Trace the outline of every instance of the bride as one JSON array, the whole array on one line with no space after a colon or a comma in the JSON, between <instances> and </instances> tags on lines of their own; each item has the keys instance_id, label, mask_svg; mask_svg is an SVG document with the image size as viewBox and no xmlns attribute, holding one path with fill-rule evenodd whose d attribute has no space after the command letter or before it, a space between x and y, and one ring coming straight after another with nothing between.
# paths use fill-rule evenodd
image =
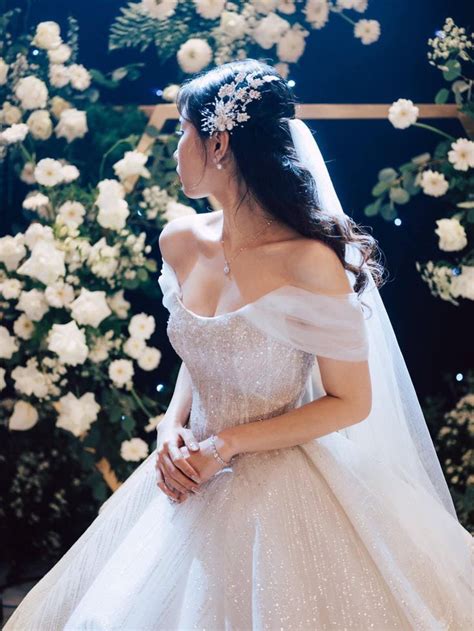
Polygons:
<instances>
[{"instance_id":1,"label":"bride","mask_svg":"<svg viewBox=\"0 0 474 631\"><path fill-rule=\"evenodd\" d=\"M287 85L272 66L251 59L225 64L192 78L181 87L178 97L181 134L176 156L183 192L192 199L213 195L222 207L220 211L183 217L167 224L159 238L163 264L159 281L168 315L167 334L182 362L172 401L158 428L156 449L102 507L95 521L63 557L25 597L4 628L8 631L151 630L255 631L348 629L462 631L472 627L471 536L460 524L408 372L379 293L383 273L375 240L344 214L320 152L308 126L295 118L295 103Z\"/></svg>"}]
</instances>

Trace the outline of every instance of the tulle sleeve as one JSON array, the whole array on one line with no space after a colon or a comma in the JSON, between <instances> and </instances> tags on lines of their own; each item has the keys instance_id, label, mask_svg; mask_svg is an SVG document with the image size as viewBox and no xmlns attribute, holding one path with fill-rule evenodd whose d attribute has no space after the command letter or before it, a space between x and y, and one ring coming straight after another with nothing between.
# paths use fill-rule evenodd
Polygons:
<instances>
[{"instance_id":1,"label":"tulle sleeve","mask_svg":"<svg viewBox=\"0 0 474 631\"><path fill-rule=\"evenodd\" d=\"M363 308L356 292L334 295L318 294L293 286L288 286L264 297L244 310L242 314L256 326L291 346L315 355L346 361L362 361L368 359L369 349L367 330Z\"/></svg>"}]
</instances>

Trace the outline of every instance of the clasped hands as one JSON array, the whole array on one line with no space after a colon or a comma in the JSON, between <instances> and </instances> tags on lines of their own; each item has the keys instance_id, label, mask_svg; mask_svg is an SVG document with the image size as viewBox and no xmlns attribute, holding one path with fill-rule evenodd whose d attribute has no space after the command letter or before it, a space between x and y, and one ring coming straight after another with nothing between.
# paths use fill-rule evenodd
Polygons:
<instances>
[{"instance_id":1,"label":"clasped hands","mask_svg":"<svg viewBox=\"0 0 474 631\"><path fill-rule=\"evenodd\" d=\"M214 456L214 452L210 438L197 442L194 436L192 430L176 424L167 424L162 420L158 428L156 462L155 467L157 474L157 486L169 497L179 503L188 498L190 493L198 493L199 486L215 475L223 466Z\"/></svg>"}]
</instances>

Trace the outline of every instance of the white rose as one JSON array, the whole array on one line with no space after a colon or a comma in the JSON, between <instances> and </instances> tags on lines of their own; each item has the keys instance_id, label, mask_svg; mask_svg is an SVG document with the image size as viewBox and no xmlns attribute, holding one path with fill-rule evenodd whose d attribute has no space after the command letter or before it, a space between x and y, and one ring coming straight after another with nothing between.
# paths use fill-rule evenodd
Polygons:
<instances>
[{"instance_id":1,"label":"white rose","mask_svg":"<svg viewBox=\"0 0 474 631\"><path fill-rule=\"evenodd\" d=\"M63 181L62 170L62 164L57 160L50 158L44 158L37 163L34 173L36 181L41 185L50 187L55 186Z\"/></svg>"},{"instance_id":2,"label":"white rose","mask_svg":"<svg viewBox=\"0 0 474 631\"><path fill-rule=\"evenodd\" d=\"M298 61L304 52L306 44L304 34L308 32L293 28L285 33L277 43L277 55L281 62L294 63Z\"/></svg>"},{"instance_id":3,"label":"white rose","mask_svg":"<svg viewBox=\"0 0 474 631\"><path fill-rule=\"evenodd\" d=\"M81 91L86 90L90 86L91 82L91 76L89 72L83 65L79 64L71 64L68 69L70 80L71 85L76 89Z\"/></svg>"},{"instance_id":4,"label":"white rose","mask_svg":"<svg viewBox=\"0 0 474 631\"><path fill-rule=\"evenodd\" d=\"M128 312L131 306L131 303L124 299L124 290L122 289L112 295L108 297L108 303L112 310L120 319L124 319L128 317Z\"/></svg>"},{"instance_id":5,"label":"white rose","mask_svg":"<svg viewBox=\"0 0 474 631\"><path fill-rule=\"evenodd\" d=\"M137 437L122 442L120 452L123 459L127 461L138 461L146 458L149 452L148 445L143 439Z\"/></svg>"},{"instance_id":6,"label":"white rose","mask_svg":"<svg viewBox=\"0 0 474 631\"><path fill-rule=\"evenodd\" d=\"M5 359L10 359L13 355L19 348L18 343L15 337L11 335L7 328L3 326L0 326L0 358Z\"/></svg>"},{"instance_id":7,"label":"white rose","mask_svg":"<svg viewBox=\"0 0 474 631\"><path fill-rule=\"evenodd\" d=\"M49 226L44 226L38 222L32 222L28 227L28 228L24 234L24 241L31 251L35 245L38 241L43 240L54 242L54 236L52 228Z\"/></svg>"},{"instance_id":8,"label":"white rose","mask_svg":"<svg viewBox=\"0 0 474 631\"><path fill-rule=\"evenodd\" d=\"M0 57L0 85L5 85L7 81L7 78L9 66L2 57L1 59Z\"/></svg>"},{"instance_id":9,"label":"white rose","mask_svg":"<svg viewBox=\"0 0 474 631\"><path fill-rule=\"evenodd\" d=\"M120 198L122 199L125 197L126 193L124 186L117 180L113 179L105 179L98 182L99 195L97 199L97 205L107 205L108 200L112 200L116 198Z\"/></svg>"},{"instance_id":10,"label":"white rose","mask_svg":"<svg viewBox=\"0 0 474 631\"><path fill-rule=\"evenodd\" d=\"M388 116L389 120L396 129L405 129L415 123L419 114L419 108L413 104L413 102L409 99L400 98L391 105L389 109Z\"/></svg>"},{"instance_id":11,"label":"white rose","mask_svg":"<svg viewBox=\"0 0 474 631\"><path fill-rule=\"evenodd\" d=\"M455 169L463 171L467 171L469 167L474 167L474 142L466 138L460 138L451 144L451 149L448 153L448 159L453 164Z\"/></svg>"},{"instance_id":12,"label":"white rose","mask_svg":"<svg viewBox=\"0 0 474 631\"><path fill-rule=\"evenodd\" d=\"M451 219L442 219L435 221L438 227L434 232L440 237L439 244L439 249L446 251L457 251L462 249L468 244L467 236L464 228L458 219L453 218Z\"/></svg>"},{"instance_id":13,"label":"white rose","mask_svg":"<svg viewBox=\"0 0 474 631\"><path fill-rule=\"evenodd\" d=\"M48 395L49 387L49 382L47 377L42 372L38 370L38 364L36 358L30 358L27 362L27 366L19 366L15 367L11 374L12 377L15 383L14 386L17 391L27 396L34 396L41 399Z\"/></svg>"},{"instance_id":14,"label":"white rose","mask_svg":"<svg viewBox=\"0 0 474 631\"><path fill-rule=\"evenodd\" d=\"M354 28L354 34L356 38L360 38L363 44L367 45L371 44L375 42L379 39L381 30L380 29L380 23L376 20L359 19Z\"/></svg>"},{"instance_id":15,"label":"white rose","mask_svg":"<svg viewBox=\"0 0 474 631\"><path fill-rule=\"evenodd\" d=\"M116 198L113 202L106 206L101 206L97 215L97 222L104 228L119 231L123 229L126 224L126 220L129 215L129 210L127 202L125 200Z\"/></svg>"},{"instance_id":16,"label":"white rose","mask_svg":"<svg viewBox=\"0 0 474 631\"><path fill-rule=\"evenodd\" d=\"M194 38L190 38L188 41L181 45L177 53L177 58L179 65L184 72L189 74L198 72L210 64L212 60L213 54L212 50L208 43L204 39Z\"/></svg>"},{"instance_id":17,"label":"white rose","mask_svg":"<svg viewBox=\"0 0 474 631\"><path fill-rule=\"evenodd\" d=\"M57 137L65 137L68 143L72 142L75 138L83 138L88 131L86 112L78 110L74 108L70 108L62 111L60 115L59 121L55 128L55 133Z\"/></svg>"},{"instance_id":18,"label":"white rose","mask_svg":"<svg viewBox=\"0 0 474 631\"><path fill-rule=\"evenodd\" d=\"M36 289L32 289L29 291L22 291L16 307L19 311L23 311L29 319L36 322L41 320L46 312L49 310L49 305L46 300L44 292Z\"/></svg>"},{"instance_id":19,"label":"white rose","mask_svg":"<svg viewBox=\"0 0 474 631\"><path fill-rule=\"evenodd\" d=\"M57 88L62 88L66 86L70 81L70 77L68 69L65 65L61 64L52 64L49 68L49 80L52 85Z\"/></svg>"},{"instance_id":20,"label":"white rose","mask_svg":"<svg viewBox=\"0 0 474 631\"><path fill-rule=\"evenodd\" d=\"M45 297L49 305L56 308L62 308L71 304L74 299L74 289L72 285L60 281L46 287L45 292Z\"/></svg>"},{"instance_id":21,"label":"white rose","mask_svg":"<svg viewBox=\"0 0 474 631\"><path fill-rule=\"evenodd\" d=\"M42 140L46 140L52 135L52 123L48 110L36 110L30 114L27 120L27 124L33 137Z\"/></svg>"},{"instance_id":22,"label":"white rose","mask_svg":"<svg viewBox=\"0 0 474 631\"><path fill-rule=\"evenodd\" d=\"M163 91L162 97L165 101L172 102L176 102L176 98L180 87L178 84L169 84Z\"/></svg>"},{"instance_id":23,"label":"white rose","mask_svg":"<svg viewBox=\"0 0 474 631\"><path fill-rule=\"evenodd\" d=\"M22 142L26 137L29 131L29 126L23 123L17 123L19 124L14 124L6 129L0 133L0 140L9 145L18 142Z\"/></svg>"},{"instance_id":24,"label":"white rose","mask_svg":"<svg viewBox=\"0 0 474 631\"><path fill-rule=\"evenodd\" d=\"M4 368L0 368L0 391L4 389L6 386L5 376L6 372Z\"/></svg>"},{"instance_id":25,"label":"white rose","mask_svg":"<svg viewBox=\"0 0 474 631\"><path fill-rule=\"evenodd\" d=\"M172 16L175 11L178 0L142 0L141 5L141 10L152 17L160 20L164 20L167 18Z\"/></svg>"},{"instance_id":26,"label":"white rose","mask_svg":"<svg viewBox=\"0 0 474 631\"><path fill-rule=\"evenodd\" d=\"M0 283L0 292L4 298L8 300L17 299L21 292L23 286L20 280L16 279L7 279L1 282Z\"/></svg>"},{"instance_id":27,"label":"white rose","mask_svg":"<svg viewBox=\"0 0 474 631\"><path fill-rule=\"evenodd\" d=\"M113 246L107 246L104 236L92 246L88 255L87 263L94 274L102 278L109 278L113 276L118 266L118 250Z\"/></svg>"},{"instance_id":28,"label":"white rose","mask_svg":"<svg viewBox=\"0 0 474 631\"><path fill-rule=\"evenodd\" d=\"M64 276L66 272L65 263L65 253L55 247L53 242L45 240L40 240L34 246L30 257L18 268L17 273L29 276L38 280L45 285L48 285L55 282L60 276Z\"/></svg>"},{"instance_id":29,"label":"white rose","mask_svg":"<svg viewBox=\"0 0 474 631\"><path fill-rule=\"evenodd\" d=\"M20 108L12 105L7 101L3 103L2 109L0 112L0 119L3 119L3 122L8 125L12 125L18 123L22 120L22 112Z\"/></svg>"},{"instance_id":30,"label":"white rose","mask_svg":"<svg viewBox=\"0 0 474 631\"><path fill-rule=\"evenodd\" d=\"M149 339L153 333L155 329L155 320L153 316L144 313L140 313L133 316L130 321L128 328L129 333L131 337L135 337L144 340Z\"/></svg>"},{"instance_id":31,"label":"white rose","mask_svg":"<svg viewBox=\"0 0 474 631\"><path fill-rule=\"evenodd\" d=\"M272 12L276 9L278 4L278 0L251 0L252 4L259 13L268 14Z\"/></svg>"},{"instance_id":32,"label":"white rose","mask_svg":"<svg viewBox=\"0 0 474 631\"><path fill-rule=\"evenodd\" d=\"M289 15L294 14L296 11L295 0L279 0L277 10L282 13Z\"/></svg>"},{"instance_id":33,"label":"white rose","mask_svg":"<svg viewBox=\"0 0 474 631\"><path fill-rule=\"evenodd\" d=\"M140 368L146 371L151 371L155 369L159 365L162 355L158 348L152 347L146 347L142 353L137 359L137 362Z\"/></svg>"},{"instance_id":34,"label":"white rose","mask_svg":"<svg viewBox=\"0 0 474 631\"><path fill-rule=\"evenodd\" d=\"M19 400L15 404L13 413L9 420L9 430L23 431L31 429L38 421L39 416L37 410L29 403L25 401Z\"/></svg>"},{"instance_id":35,"label":"white rose","mask_svg":"<svg viewBox=\"0 0 474 631\"><path fill-rule=\"evenodd\" d=\"M112 312L107 303L105 291L90 291L82 286L80 294L70 305L72 315L78 324L83 325L88 325L97 328L103 320L109 316Z\"/></svg>"},{"instance_id":36,"label":"white rose","mask_svg":"<svg viewBox=\"0 0 474 631\"><path fill-rule=\"evenodd\" d=\"M123 359L119 359L111 362L109 366L108 374L113 383L119 387L122 387L128 383L132 378L134 374L133 364L132 364L131 360Z\"/></svg>"},{"instance_id":37,"label":"white rose","mask_svg":"<svg viewBox=\"0 0 474 631\"><path fill-rule=\"evenodd\" d=\"M66 364L73 365L83 364L87 357L89 350L86 343L86 339L84 331L78 327L75 321L72 320L66 324L53 324L52 328L48 337L48 349L58 355L61 363Z\"/></svg>"},{"instance_id":38,"label":"white rose","mask_svg":"<svg viewBox=\"0 0 474 631\"><path fill-rule=\"evenodd\" d=\"M23 313L16 319L13 325L14 332L20 339L27 340L31 338L33 334L34 330L34 325L32 321Z\"/></svg>"},{"instance_id":39,"label":"white rose","mask_svg":"<svg viewBox=\"0 0 474 631\"><path fill-rule=\"evenodd\" d=\"M138 359L144 351L146 347L146 343L143 339L135 337L129 337L123 346L123 351L128 355L134 359Z\"/></svg>"},{"instance_id":40,"label":"white rose","mask_svg":"<svg viewBox=\"0 0 474 631\"><path fill-rule=\"evenodd\" d=\"M21 107L26 110L43 109L47 106L48 91L45 83L41 80L34 76L30 75L19 79L15 87L15 94L21 103Z\"/></svg>"},{"instance_id":41,"label":"white rose","mask_svg":"<svg viewBox=\"0 0 474 631\"><path fill-rule=\"evenodd\" d=\"M248 25L244 16L232 11L224 11L221 16L219 31L223 33L230 41L234 41L240 39L245 35L248 28Z\"/></svg>"},{"instance_id":42,"label":"white rose","mask_svg":"<svg viewBox=\"0 0 474 631\"><path fill-rule=\"evenodd\" d=\"M194 0L196 11L200 16L204 18L213 20L218 18L222 12L226 4L226 0Z\"/></svg>"},{"instance_id":43,"label":"white rose","mask_svg":"<svg viewBox=\"0 0 474 631\"><path fill-rule=\"evenodd\" d=\"M89 352L88 359L95 363L99 363L104 361L108 358L110 350L116 346L116 342L113 338L113 331L109 330L102 336L96 337Z\"/></svg>"},{"instance_id":44,"label":"white rose","mask_svg":"<svg viewBox=\"0 0 474 631\"><path fill-rule=\"evenodd\" d=\"M48 57L50 62L54 64L62 64L67 61L68 61L71 56L72 52L71 48L67 44L61 43L57 48L48 50Z\"/></svg>"},{"instance_id":45,"label":"white rose","mask_svg":"<svg viewBox=\"0 0 474 631\"><path fill-rule=\"evenodd\" d=\"M468 299L474 300L474 266L461 265L461 274L453 277L451 283L450 293L454 298L461 297Z\"/></svg>"},{"instance_id":46,"label":"white rose","mask_svg":"<svg viewBox=\"0 0 474 631\"><path fill-rule=\"evenodd\" d=\"M72 107L71 103L61 97L56 95L56 96L52 97L50 101L50 109L53 115L59 120L61 113L67 109L71 109Z\"/></svg>"},{"instance_id":47,"label":"white rose","mask_svg":"<svg viewBox=\"0 0 474 631\"><path fill-rule=\"evenodd\" d=\"M85 207L80 202L74 201L65 201L58 209L58 216L65 225L72 227L76 227L82 224L83 222L86 211Z\"/></svg>"},{"instance_id":48,"label":"white rose","mask_svg":"<svg viewBox=\"0 0 474 631\"><path fill-rule=\"evenodd\" d=\"M193 208L180 203L174 200L170 200L166 206L166 210L164 214L164 217L167 222L169 222L177 218L185 215L189 215L196 214L196 212Z\"/></svg>"},{"instance_id":49,"label":"white rose","mask_svg":"<svg viewBox=\"0 0 474 631\"><path fill-rule=\"evenodd\" d=\"M70 432L75 436L79 437L90 429L92 423L96 421L100 410L100 405L96 402L94 393L88 391L78 399L73 393L69 392L53 404L59 415L55 425Z\"/></svg>"},{"instance_id":50,"label":"white rose","mask_svg":"<svg viewBox=\"0 0 474 631\"><path fill-rule=\"evenodd\" d=\"M16 270L20 262L26 254L26 249L23 242L23 235L20 233L14 236L7 235L0 238L0 262L4 264L8 271Z\"/></svg>"},{"instance_id":51,"label":"white rose","mask_svg":"<svg viewBox=\"0 0 474 631\"><path fill-rule=\"evenodd\" d=\"M428 170L423 171L419 180L420 184L425 194L435 197L439 197L445 194L449 188L449 183L445 178L444 174L427 169Z\"/></svg>"},{"instance_id":52,"label":"white rose","mask_svg":"<svg viewBox=\"0 0 474 631\"><path fill-rule=\"evenodd\" d=\"M36 191L28 194L26 198L23 201L22 205L24 209L35 211L39 211L41 215L48 211L49 203L49 198L42 193Z\"/></svg>"},{"instance_id":53,"label":"white rose","mask_svg":"<svg viewBox=\"0 0 474 631\"><path fill-rule=\"evenodd\" d=\"M62 175L64 183L69 183L75 180L79 177L80 173L78 169L75 165L67 164L62 166Z\"/></svg>"},{"instance_id":54,"label":"white rose","mask_svg":"<svg viewBox=\"0 0 474 631\"><path fill-rule=\"evenodd\" d=\"M46 50L58 48L62 42L60 34L60 27L55 21L45 21L38 24L36 28L36 33L31 43L39 48L46 49Z\"/></svg>"},{"instance_id":55,"label":"white rose","mask_svg":"<svg viewBox=\"0 0 474 631\"><path fill-rule=\"evenodd\" d=\"M290 29L290 24L284 19L274 13L271 13L259 21L256 27L252 32L252 36L259 46L265 49L269 49L280 40L280 38ZM286 61L283 58L282 61Z\"/></svg>"},{"instance_id":56,"label":"white rose","mask_svg":"<svg viewBox=\"0 0 474 631\"><path fill-rule=\"evenodd\" d=\"M148 169L144 166L148 160L148 156L141 152L137 151L127 151L122 159L116 162L113 166L115 174L122 180L123 180L131 176L140 176L148 178L151 175Z\"/></svg>"}]
</instances>

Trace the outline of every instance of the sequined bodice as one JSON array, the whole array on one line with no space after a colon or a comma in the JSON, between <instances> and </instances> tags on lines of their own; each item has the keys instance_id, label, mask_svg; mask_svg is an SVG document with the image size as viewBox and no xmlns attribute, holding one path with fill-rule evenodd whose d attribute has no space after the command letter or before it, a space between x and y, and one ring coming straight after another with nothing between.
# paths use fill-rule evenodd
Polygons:
<instances>
[{"instance_id":1,"label":"sequined bodice","mask_svg":"<svg viewBox=\"0 0 474 631\"><path fill-rule=\"evenodd\" d=\"M176 293L173 297L167 328L167 334L176 352L186 364L193 381L193 396L189 424L199 441L215 432L230 426L280 414L297 406L315 358L312 354L294 348L275 339L253 326L237 311L212 317L199 316L186 308Z\"/></svg>"}]
</instances>

